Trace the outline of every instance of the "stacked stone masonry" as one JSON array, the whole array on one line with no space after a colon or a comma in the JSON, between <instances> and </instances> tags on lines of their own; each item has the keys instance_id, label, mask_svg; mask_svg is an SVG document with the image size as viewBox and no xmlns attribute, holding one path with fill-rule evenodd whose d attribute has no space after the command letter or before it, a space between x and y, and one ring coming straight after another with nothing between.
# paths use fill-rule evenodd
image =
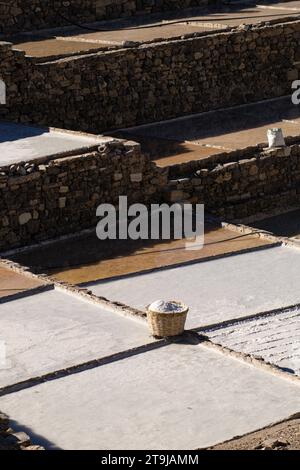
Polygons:
<instances>
[{"instance_id":1,"label":"stacked stone masonry","mask_svg":"<svg viewBox=\"0 0 300 470\"><path fill-rule=\"evenodd\" d=\"M236 30L229 32L142 45L130 48L77 56L45 63L37 63L4 44L0 49L0 76L7 84L7 107L0 107L0 117L50 126L98 133L104 131L172 118L179 116L281 96L290 93L292 81L298 78L300 58L300 21L267 26L253 27L244 31Z\"/></svg>"},{"instance_id":2,"label":"stacked stone masonry","mask_svg":"<svg viewBox=\"0 0 300 470\"><path fill-rule=\"evenodd\" d=\"M206 210L228 220L244 219L261 214L266 214L276 210L282 210L298 206L300 202L300 147L297 143L288 147L258 152L253 156L249 155L246 159L242 151L238 160L238 152L233 152L234 161L223 162L219 164L215 163L204 168L201 161L197 171L195 162L193 174L177 177L173 176L169 181L165 197L168 202L182 201L205 204Z\"/></svg>"},{"instance_id":3,"label":"stacked stone masonry","mask_svg":"<svg viewBox=\"0 0 300 470\"><path fill-rule=\"evenodd\" d=\"M99 219L96 215L96 209L100 203L111 203L117 206L119 196L128 195L129 203L138 202L148 204L166 201L170 203L181 201L205 204L206 210L229 220L241 219L262 213L266 214L275 210L298 206L300 202L300 145L294 144L285 148L268 151L251 151L247 159L242 151L238 161L238 152L233 152L234 160L230 160L231 155L227 154L227 162L210 164L205 169L199 160L199 169L194 168L193 174L177 178L165 169L158 168L147 156L141 154L139 144L125 141L113 141L88 154L56 159L44 164L16 165L0 170L0 250L7 249L32 243L66 234L71 234L86 228L95 227Z\"/></svg>"},{"instance_id":4,"label":"stacked stone masonry","mask_svg":"<svg viewBox=\"0 0 300 470\"><path fill-rule=\"evenodd\" d=\"M62 0L5 0L0 3L0 33L10 33L24 31L67 25L73 22L80 23L85 23L103 20L134 16L144 14L180 9L189 7L206 5L209 3L215 3L215 0L74 0L70 1Z\"/></svg>"},{"instance_id":5,"label":"stacked stone masonry","mask_svg":"<svg viewBox=\"0 0 300 470\"><path fill-rule=\"evenodd\" d=\"M25 163L0 169L0 249L32 243L66 234L74 233L83 229L95 226L99 219L96 215L96 209L100 203L110 203L117 206L119 196L128 195L128 203L149 202L162 200L161 192L167 183L167 175L165 171L158 168L145 156L141 154L140 145L134 142L113 140L94 151L86 154L55 159L43 164Z\"/></svg>"}]
</instances>

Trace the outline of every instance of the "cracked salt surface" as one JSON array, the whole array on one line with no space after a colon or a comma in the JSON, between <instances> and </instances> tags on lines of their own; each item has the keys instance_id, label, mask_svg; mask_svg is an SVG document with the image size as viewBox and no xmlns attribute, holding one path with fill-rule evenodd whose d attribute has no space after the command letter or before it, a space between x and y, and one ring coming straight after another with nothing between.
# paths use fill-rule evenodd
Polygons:
<instances>
[{"instance_id":1,"label":"cracked salt surface","mask_svg":"<svg viewBox=\"0 0 300 470\"><path fill-rule=\"evenodd\" d=\"M229 348L235 351L261 357L266 361L271 363L293 374L300 376L300 307L272 315L244 321L229 325L229 326L204 332L213 342Z\"/></svg>"}]
</instances>

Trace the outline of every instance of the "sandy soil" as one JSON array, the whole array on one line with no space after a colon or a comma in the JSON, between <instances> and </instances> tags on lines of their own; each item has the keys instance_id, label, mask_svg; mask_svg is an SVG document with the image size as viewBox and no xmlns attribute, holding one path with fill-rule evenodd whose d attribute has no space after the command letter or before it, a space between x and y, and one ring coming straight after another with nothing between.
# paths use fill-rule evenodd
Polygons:
<instances>
[{"instance_id":1,"label":"sandy soil","mask_svg":"<svg viewBox=\"0 0 300 470\"><path fill-rule=\"evenodd\" d=\"M300 450L300 416L299 418L290 420L238 438L217 445L207 449L208 450Z\"/></svg>"}]
</instances>

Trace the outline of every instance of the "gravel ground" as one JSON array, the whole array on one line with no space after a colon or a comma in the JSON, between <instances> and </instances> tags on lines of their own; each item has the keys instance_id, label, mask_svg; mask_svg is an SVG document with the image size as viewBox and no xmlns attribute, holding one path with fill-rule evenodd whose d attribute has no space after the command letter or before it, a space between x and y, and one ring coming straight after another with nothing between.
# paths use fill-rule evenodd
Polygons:
<instances>
[{"instance_id":1,"label":"gravel ground","mask_svg":"<svg viewBox=\"0 0 300 470\"><path fill-rule=\"evenodd\" d=\"M283 422L241 437L236 438L230 441L208 448L207 450L300 450L300 417L298 418Z\"/></svg>"}]
</instances>

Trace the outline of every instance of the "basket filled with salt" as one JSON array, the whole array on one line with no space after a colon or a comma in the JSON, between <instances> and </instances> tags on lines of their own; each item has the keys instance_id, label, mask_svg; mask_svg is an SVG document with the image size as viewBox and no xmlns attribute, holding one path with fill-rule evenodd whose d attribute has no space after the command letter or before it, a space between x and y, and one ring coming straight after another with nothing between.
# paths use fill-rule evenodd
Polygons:
<instances>
[{"instance_id":1,"label":"basket filled with salt","mask_svg":"<svg viewBox=\"0 0 300 470\"><path fill-rule=\"evenodd\" d=\"M167 337L179 335L183 333L188 311L189 309L184 303L176 301L171 301L157 300L148 306L147 313L148 324L153 336L158 337Z\"/></svg>"}]
</instances>

